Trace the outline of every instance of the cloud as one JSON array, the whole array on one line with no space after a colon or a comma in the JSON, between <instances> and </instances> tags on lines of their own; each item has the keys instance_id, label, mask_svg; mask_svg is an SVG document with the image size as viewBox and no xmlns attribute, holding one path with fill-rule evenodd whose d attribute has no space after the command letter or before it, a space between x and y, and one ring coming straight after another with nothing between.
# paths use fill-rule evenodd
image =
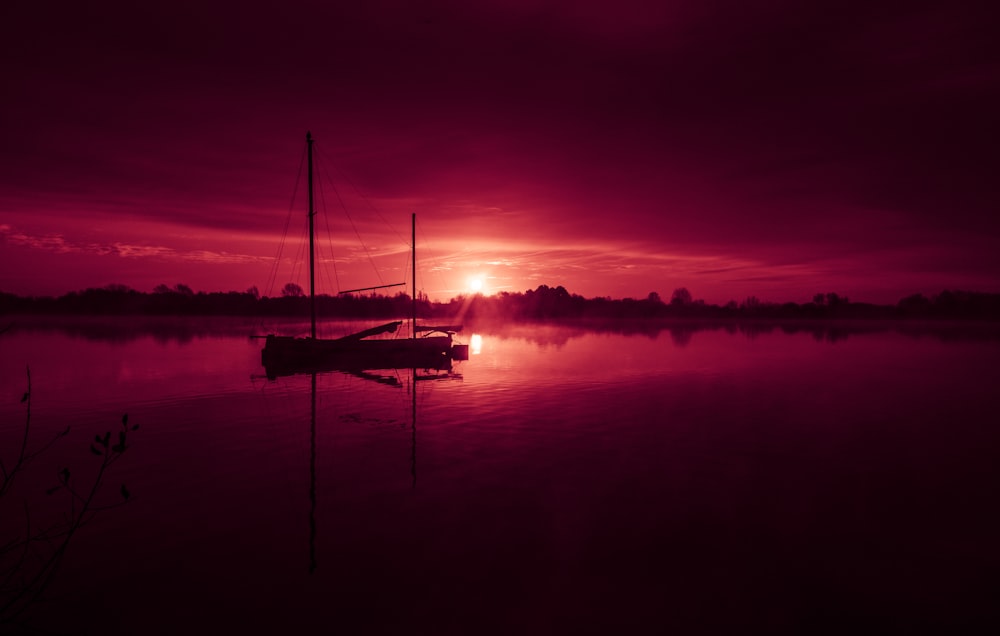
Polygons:
<instances>
[{"instance_id":1,"label":"cloud","mask_svg":"<svg viewBox=\"0 0 1000 636\"><path fill-rule=\"evenodd\" d=\"M0 226L0 242L15 246L24 247L56 254L86 254L133 259L153 259L210 264L245 264L265 262L273 259L256 256L219 251L199 250L181 250L169 247L153 245L141 245L118 242L110 243L73 242L58 234L32 235L5 224Z\"/></svg>"}]
</instances>

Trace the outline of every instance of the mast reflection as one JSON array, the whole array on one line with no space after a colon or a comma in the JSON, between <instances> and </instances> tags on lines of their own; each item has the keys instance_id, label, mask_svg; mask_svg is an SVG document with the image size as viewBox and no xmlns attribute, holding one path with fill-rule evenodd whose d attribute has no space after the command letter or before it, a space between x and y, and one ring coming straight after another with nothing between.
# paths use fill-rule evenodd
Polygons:
<instances>
[{"instance_id":1,"label":"mast reflection","mask_svg":"<svg viewBox=\"0 0 1000 636\"><path fill-rule=\"evenodd\" d=\"M308 518L309 528L309 575L313 574L318 566L316 551L317 527L316 515L317 507L317 477L316 473L317 455L317 372L311 372L310 377L310 437L309 494L310 506ZM421 374L416 368L412 368L407 388L411 398L410 406L411 416L411 447L410 460L411 488L415 489L417 482L417 382L433 380L462 380L462 375L455 372L449 364L447 369L423 369ZM367 371L336 371L341 373L382 385L398 388L403 386L398 377L391 375L383 375Z\"/></svg>"},{"instance_id":2,"label":"mast reflection","mask_svg":"<svg viewBox=\"0 0 1000 636\"><path fill-rule=\"evenodd\" d=\"M316 373L312 373L311 378L310 442L310 488L309 495L310 501L309 524L309 573L314 574L317 565L315 546L316 540L316 505L317 501L316 492L316 396L317 382Z\"/></svg>"}]
</instances>

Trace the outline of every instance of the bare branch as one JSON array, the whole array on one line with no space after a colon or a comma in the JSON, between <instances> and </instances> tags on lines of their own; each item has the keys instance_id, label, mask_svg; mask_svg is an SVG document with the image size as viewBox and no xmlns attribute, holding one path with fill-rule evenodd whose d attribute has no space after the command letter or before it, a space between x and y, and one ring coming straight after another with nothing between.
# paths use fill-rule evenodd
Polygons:
<instances>
[{"instance_id":1,"label":"bare branch","mask_svg":"<svg viewBox=\"0 0 1000 636\"><path fill-rule=\"evenodd\" d=\"M125 505L134 499L123 483L119 492L122 499L113 503L97 504L108 469L118 461L127 449L127 434L139 426L128 427L128 417L124 415L118 437L118 444L110 445L110 432L97 438L104 451L96 453L102 458L96 474L81 490L68 467L61 469L57 475L58 485L47 490L48 495L64 492L70 507L56 522L34 529L27 502L24 509L25 521L23 531L0 545L0 556L5 559L0 565L0 630L19 623L24 612L40 599L50 585L75 534L94 519L99 513ZM25 421L20 447L10 464L0 463L0 472L3 480L0 484L0 496L9 493L15 478L31 460L46 452L56 441L69 433L69 427L57 434L36 450L29 451L31 416L31 376L29 367L27 373L28 389L22 400L26 405Z\"/></svg>"}]
</instances>

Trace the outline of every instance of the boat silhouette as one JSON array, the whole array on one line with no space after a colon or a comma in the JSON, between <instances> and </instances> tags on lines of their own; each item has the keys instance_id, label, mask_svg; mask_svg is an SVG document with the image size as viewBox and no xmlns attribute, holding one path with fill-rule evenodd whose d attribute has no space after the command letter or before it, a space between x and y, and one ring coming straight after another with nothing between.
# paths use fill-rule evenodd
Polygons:
<instances>
[{"instance_id":1,"label":"boat silhouette","mask_svg":"<svg viewBox=\"0 0 1000 636\"><path fill-rule=\"evenodd\" d=\"M411 217L413 293L411 299L412 308L410 338L374 338L396 333L404 321L398 320L338 338L328 339L316 338L315 254L313 162L313 136L306 132L309 239L309 290L311 330L309 338L268 334L260 357L268 378L294 374L341 370L355 372L377 369L395 369L412 368L443 370L449 370L452 360L468 360L468 345L455 343L453 337L462 326L417 326L416 321L416 292L415 213Z\"/></svg>"}]
</instances>

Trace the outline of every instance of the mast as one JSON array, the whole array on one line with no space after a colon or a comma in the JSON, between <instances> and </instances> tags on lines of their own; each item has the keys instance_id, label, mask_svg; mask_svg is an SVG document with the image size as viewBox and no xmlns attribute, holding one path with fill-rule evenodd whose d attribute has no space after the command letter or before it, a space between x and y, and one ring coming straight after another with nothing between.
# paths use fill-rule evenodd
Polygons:
<instances>
[{"instance_id":1,"label":"mast","mask_svg":"<svg viewBox=\"0 0 1000 636\"><path fill-rule=\"evenodd\" d=\"M411 213L411 224L412 264L411 264L413 287L412 308L411 331L411 338L416 340L416 314L417 304L416 297L417 293L416 280L416 268L415 245L415 213Z\"/></svg>"},{"instance_id":2,"label":"mast","mask_svg":"<svg viewBox=\"0 0 1000 636\"><path fill-rule=\"evenodd\" d=\"M311 132L307 132L306 139L307 143L308 187L309 251L310 299L311 325L311 337L316 340L316 317L315 294L315 258L314 235L314 219L315 213L314 209L313 178L313 140Z\"/></svg>"}]
</instances>

